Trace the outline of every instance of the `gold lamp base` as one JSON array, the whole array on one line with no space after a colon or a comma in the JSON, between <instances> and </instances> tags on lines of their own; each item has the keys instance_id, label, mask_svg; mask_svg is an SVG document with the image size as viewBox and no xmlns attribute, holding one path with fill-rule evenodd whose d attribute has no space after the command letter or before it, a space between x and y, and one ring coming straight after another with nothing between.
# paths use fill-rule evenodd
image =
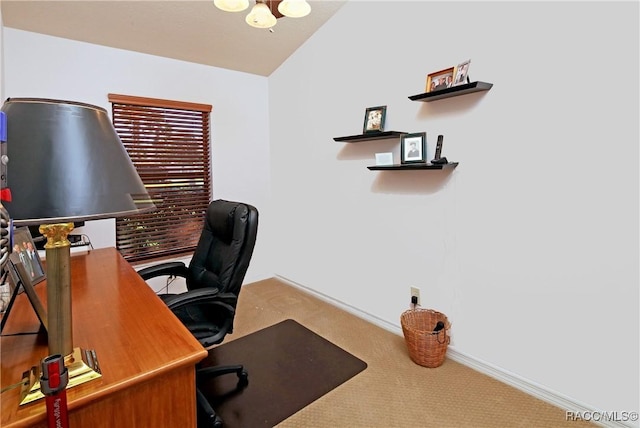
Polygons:
<instances>
[{"instance_id":1,"label":"gold lamp base","mask_svg":"<svg viewBox=\"0 0 640 428\"><path fill-rule=\"evenodd\" d=\"M73 387L101 377L101 373L96 354L94 350L86 350L79 348L74 348L72 354L65 356L65 366L69 373L68 389ZM45 397L40 388L41 366L38 365L23 373L20 405L24 405Z\"/></svg>"}]
</instances>

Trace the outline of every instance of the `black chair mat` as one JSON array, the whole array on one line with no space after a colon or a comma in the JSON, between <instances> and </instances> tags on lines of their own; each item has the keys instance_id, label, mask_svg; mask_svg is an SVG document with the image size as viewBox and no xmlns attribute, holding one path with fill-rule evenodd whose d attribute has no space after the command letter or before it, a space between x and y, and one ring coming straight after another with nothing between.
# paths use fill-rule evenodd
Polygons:
<instances>
[{"instance_id":1,"label":"black chair mat","mask_svg":"<svg viewBox=\"0 0 640 428\"><path fill-rule=\"evenodd\" d=\"M225 428L247 428L272 427L340 385L366 368L366 363L293 320L289 319L211 349L206 359L201 362L201 367L242 364L249 375L248 387L237 388L238 376L228 374L199 383L201 390L223 421Z\"/></svg>"}]
</instances>

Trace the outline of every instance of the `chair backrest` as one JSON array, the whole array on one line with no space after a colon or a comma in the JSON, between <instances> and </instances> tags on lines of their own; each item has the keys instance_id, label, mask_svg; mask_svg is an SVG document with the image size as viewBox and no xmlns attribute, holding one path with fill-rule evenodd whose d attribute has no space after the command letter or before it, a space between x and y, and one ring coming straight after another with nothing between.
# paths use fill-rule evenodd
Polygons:
<instances>
[{"instance_id":1,"label":"chair backrest","mask_svg":"<svg viewBox=\"0 0 640 428\"><path fill-rule=\"evenodd\" d=\"M238 295L251 259L256 240L258 223L258 210L249 204L224 200L214 200L209 204L203 229L189 266L190 275L187 279L187 285L189 289L193 289L212 286L218 288L221 292L232 293Z\"/></svg>"}]
</instances>

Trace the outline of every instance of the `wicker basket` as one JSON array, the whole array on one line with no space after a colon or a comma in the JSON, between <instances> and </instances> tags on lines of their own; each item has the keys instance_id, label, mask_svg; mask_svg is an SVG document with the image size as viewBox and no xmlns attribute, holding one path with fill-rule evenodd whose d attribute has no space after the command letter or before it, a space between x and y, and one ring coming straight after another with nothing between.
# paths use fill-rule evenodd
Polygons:
<instances>
[{"instance_id":1,"label":"wicker basket","mask_svg":"<svg viewBox=\"0 0 640 428\"><path fill-rule=\"evenodd\" d=\"M433 310L420 308L405 311L401 315L401 324L404 336L409 353L410 358L416 363L422 366L434 368L443 364L450 339L449 333L450 327L450 323L445 315ZM437 332L433 331L438 321L442 321L446 327Z\"/></svg>"}]
</instances>

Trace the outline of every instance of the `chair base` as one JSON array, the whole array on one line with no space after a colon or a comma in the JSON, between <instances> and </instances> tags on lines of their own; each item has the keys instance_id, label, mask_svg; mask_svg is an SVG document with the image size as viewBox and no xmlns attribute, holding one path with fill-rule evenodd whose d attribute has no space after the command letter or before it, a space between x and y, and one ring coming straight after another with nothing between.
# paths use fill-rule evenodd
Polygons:
<instances>
[{"instance_id":1,"label":"chair base","mask_svg":"<svg viewBox=\"0 0 640 428\"><path fill-rule=\"evenodd\" d=\"M234 373L238 376L238 383L235 391L242 389L248 385L248 374L242 365L234 365L230 366L219 366L200 368L197 369L196 374L197 381L204 381L214 377ZM198 428L219 428L223 427L223 421L216 413L203 393L197 387L196 391L197 395L198 415Z\"/></svg>"},{"instance_id":2,"label":"chair base","mask_svg":"<svg viewBox=\"0 0 640 428\"><path fill-rule=\"evenodd\" d=\"M222 420L218 417L206 398L199 389L196 389L198 414L197 415L197 424L198 428L221 428L223 425Z\"/></svg>"}]
</instances>

